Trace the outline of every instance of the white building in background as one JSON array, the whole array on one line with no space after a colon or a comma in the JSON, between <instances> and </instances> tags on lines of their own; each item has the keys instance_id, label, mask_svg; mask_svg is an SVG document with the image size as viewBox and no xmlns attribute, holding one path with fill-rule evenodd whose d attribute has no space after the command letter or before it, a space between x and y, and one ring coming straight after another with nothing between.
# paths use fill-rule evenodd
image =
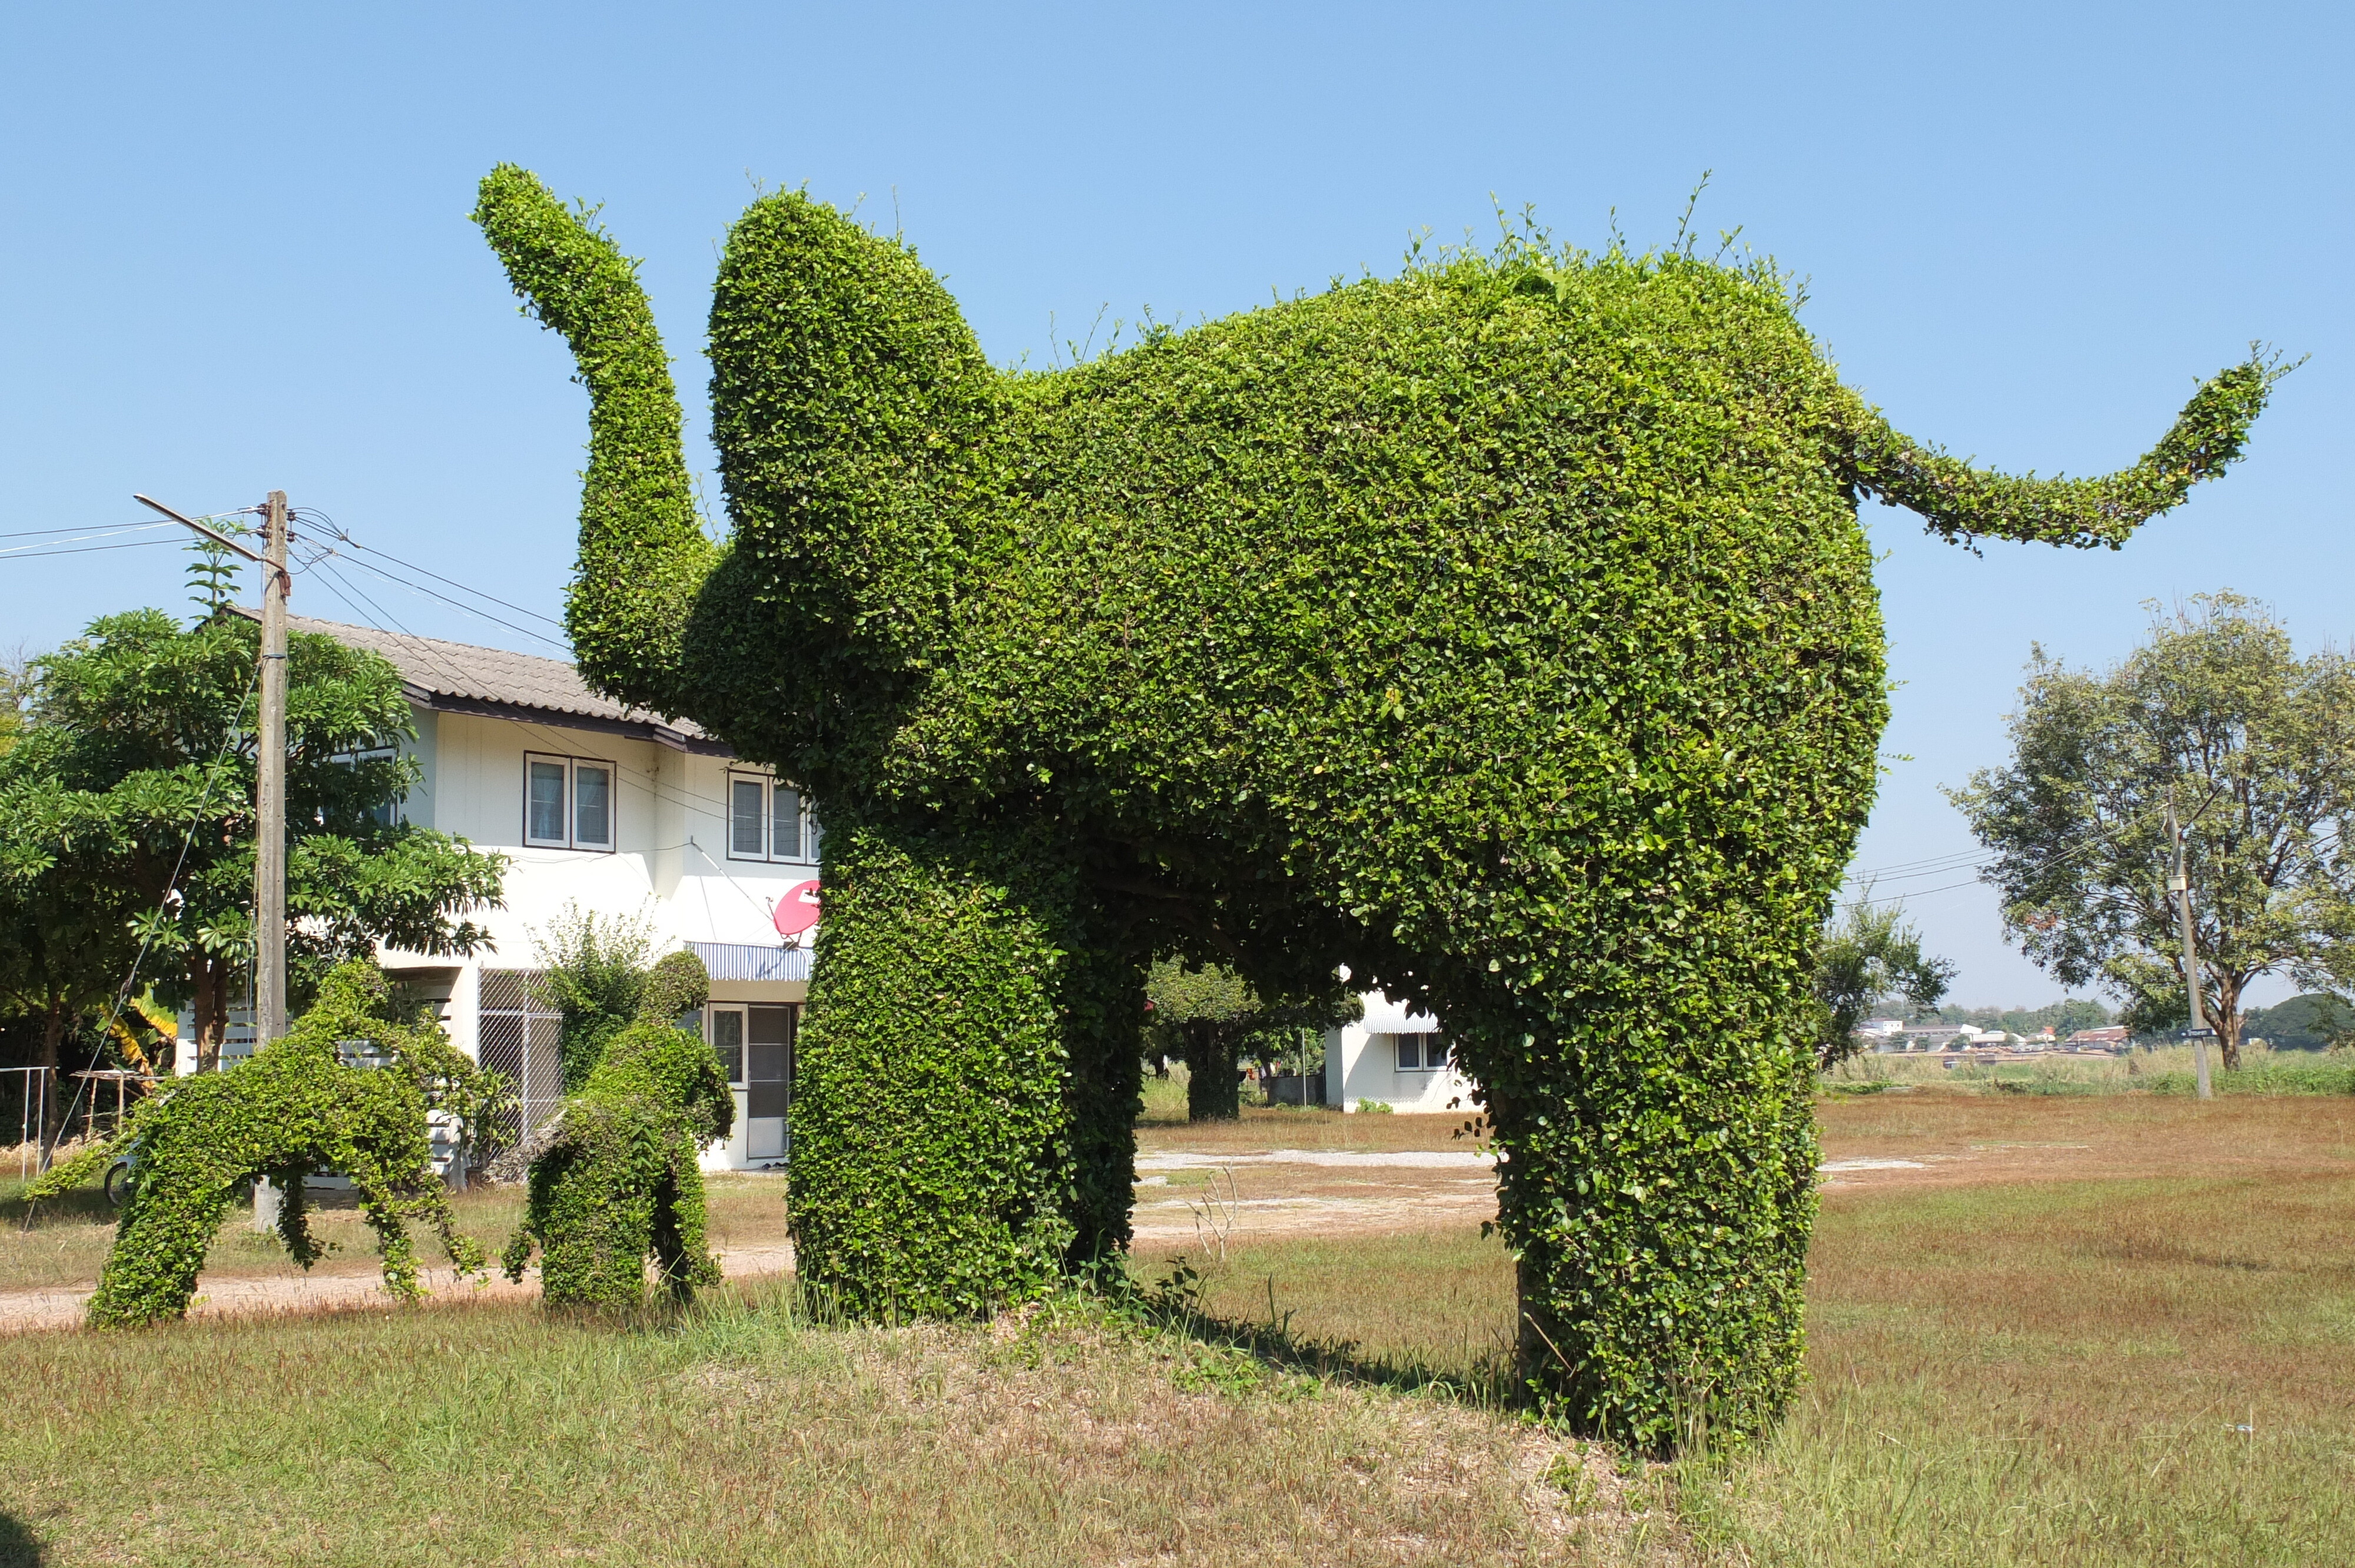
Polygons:
<instances>
[{"instance_id":1,"label":"white building in background","mask_svg":"<svg viewBox=\"0 0 2355 1568\"><path fill-rule=\"evenodd\" d=\"M1363 994L1364 1015L1358 1022L1327 1032L1325 1103L1354 1113L1363 1102L1374 1102L1397 1112L1476 1114L1472 1082L1454 1066L1452 1050L1435 1018L1391 1001L1378 991Z\"/></svg>"},{"instance_id":2,"label":"white building in background","mask_svg":"<svg viewBox=\"0 0 2355 1568\"><path fill-rule=\"evenodd\" d=\"M732 1138L705 1154L708 1168L762 1168L787 1155L794 1044L809 973L809 949L778 936L777 906L806 904L815 895L819 827L798 791L763 769L744 765L694 725L628 709L597 694L562 661L292 616L290 626L385 656L399 670L414 715L420 785L392 809L403 819L507 855L504 907L472 916L493 934L492 947L463 960L385 950L386 970L437 1001L453 1044L516 1081L530 1124L554 1111L561 1097L555 1015L533 997L535 936L572 905L605 916L645 919L658 953L686 948L699 955L712 976L712 1001L698 1022L735 1085L738 1118ZM250 1052L250 1029L233 1029L225 1056Z\"/></svg>"}]
</instances>

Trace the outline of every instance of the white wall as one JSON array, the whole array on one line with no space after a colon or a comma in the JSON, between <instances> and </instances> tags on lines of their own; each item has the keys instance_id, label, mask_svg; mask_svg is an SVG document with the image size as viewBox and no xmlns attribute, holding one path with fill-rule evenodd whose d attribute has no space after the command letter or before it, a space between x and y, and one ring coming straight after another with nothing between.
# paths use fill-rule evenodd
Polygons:
<instances>
[{"instance_id":1,"label":"white wall","mask_svg":"<svg viewBox=\"0 0 2355 1568\"><path fill-rule=\"evenodd\" d=\"M1451 1065L1440 1070L1399 1070L1396 1037L1401 1033L1417 1037L1419 1056L1423 1041L1439 1034L1437 1020L1387 1000L1380 992L1364 993L1365 1015L1359 1022L1327 1033L1326 1039L1326 1103L1354 1113L1362 1100L1378 1102L1401 1113L1472 1115L1472 1083Z\"/></svg>"},{"instance_id":2,"label":"white wall","mask_svg":"<svg viewBox=\"0 0 2355 1568\"><path fill-rule=\"evenodd\" d=\"M492 968L534 967L533 928L544 929L570 900L603 914L647 914L663 948L688 940L773 946L773 905L788 888L818 874L812 863L734 860L727 854L726 779L730 770L751 771L724 758L677 753L657 744L594 731L464 715L420 713L416 754L427 775L403 807L408 819L508 855L505 908L474 916L493 933ZM616 771L615 850L603 852L530 847L523 843L524 768L527 752L607 761Z\"/></svg>"}]
</instances>

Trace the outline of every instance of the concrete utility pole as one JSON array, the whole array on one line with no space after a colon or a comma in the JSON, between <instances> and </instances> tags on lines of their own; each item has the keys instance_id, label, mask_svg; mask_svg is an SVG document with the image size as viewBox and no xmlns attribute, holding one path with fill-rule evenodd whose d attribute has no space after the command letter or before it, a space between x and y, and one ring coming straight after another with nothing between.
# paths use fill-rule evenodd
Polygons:
<instances>
[{"instance_id":1,"label":"concrete utility pole","mask_svg":"<svg viewBox=\"0 0 2355 1568\"><path fill-rule=\"evenodd\" d=\"M2173 855L2173 869L2167 886L2176 898L2180 927L2189 1008L2190 1035L2193 1045L2197 1095L2202 1101L2213 1097L2206 1044L2209 1029L2204 1021L2183 836L2178 821L2173 790L2170 787L2167 821Z\"/></svg>"},{"instance_id":2,"label":"concrete utility pole","mask_svg":"<svg viewBox=\"0 0 2355 1568\"><path fill-rule=\"evenodd\" d=\"M272 491L264 504L264 550L261 555L210 527L141 493L133 499L263 567L257 743L254 991L256 1047L283 1037L287 1031L285 947L285 720L288 691L286 602L292 581L287 570L289 510L285 493ZM275 1227L282 1197L267 1179L257 1179L254 1188L254 1229L266 1232Z\"/></svg>"},{"instance_id":3,"label":"concrete utility pole","mask_svg":"<svg viewBox=\"0 0 2355 1568\"><path fill-rule=\"evenodd\" d=\"M285 824L287 664L288 636L286 620L288 506L285 492L272 491L265 503L265 564L261 627L260 711L257 756L255 904L256 946L254 966L257 1045L282 1038L287 1033L285 946Z\"/></svg>"}]
</instances>

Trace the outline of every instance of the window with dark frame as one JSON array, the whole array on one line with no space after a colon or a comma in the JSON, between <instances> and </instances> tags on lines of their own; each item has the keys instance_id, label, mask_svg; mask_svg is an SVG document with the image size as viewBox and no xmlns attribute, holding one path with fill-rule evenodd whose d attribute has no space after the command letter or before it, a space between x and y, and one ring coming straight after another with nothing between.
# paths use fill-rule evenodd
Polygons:
<instances>
[{"instance_id":1,"label":"window with dark frame","mask_svg":"<svg viewBox=\"0 0 2355 1568\"><path fill-rule=\"evenodd\" d=\"M403 820L403 797L395 794L363 809L362 814L368 821L380 827L397 827ZM397 745L381 745L338 753L332 760L357 768L361 764L398 759L400 754Z\"/></svg>"},{"instance_id":2,"label":"window with dark frame","mask_svg":"<svg viewBox=\"0 0 2355 1568\"><path fill-rule=\"evenodd\" d=\"M711 1014L713 1049L728 1082L732 1086L741 1086L744 1081L744 1014L740 1009L714 1009Z\"/></svg>"},{"instance_id":3,"label":"window with dark frame","mask_svg":"<svg viewBox=\"0 0 2355 1568\"><path fill-rule=\"evenodd\" d=\"M527 846L611 852L616 848L615 764L608 760L527 753L525 758L525 810L524 842Z\"/></svg>"},{"instance_id":4,"label":"window with dark frame","mask_svg":"<svg viewBox=\"0 0 2355 1568\"><path fill-rule=\"evenodd\" d=\"M1446 1039L1438 1034L1399 1033L1394 1036L1397 1071L1431 1071L1444 1069L1448 1065L1450 1051Z\"/></svg>"},{"instance_id":5,"label":"window with dark frame","mask_svg":"<svg viewBox=\"0 0 2355 1568\"><path fill-rule=\"evenodd\" d=\"M798 789L761 774L731 773L728 777L729 858L811 864L816 861L822 831L805 797Z\"/></svg>"}]
</instances>

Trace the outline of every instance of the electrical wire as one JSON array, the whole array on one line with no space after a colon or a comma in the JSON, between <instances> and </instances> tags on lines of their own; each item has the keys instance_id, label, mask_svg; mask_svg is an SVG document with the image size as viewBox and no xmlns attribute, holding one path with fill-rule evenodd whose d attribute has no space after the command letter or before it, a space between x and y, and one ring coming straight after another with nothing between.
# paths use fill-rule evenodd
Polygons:
<instances>
[{"instance_id":1,"label":"electrical wire","mask_svg":"<svg viewBox=\"0 0 2355 1568\"><path fill-rule=\"evenodd\" d=\"M35 537L73 533L94 526L89 523L46 529L35 529L0 533L0 538ZM141 529L168 527L176 525L167 521L157 521L112 527L108 531L113 533L137 531ZM103 537L107 534L93 534L85 537Z\"/></svg>"},{"instance_id":2,"label":"electrical wire","mask_svg":"<svg viewBox=\"0 0 2355 1568\"><path fill-rule=\"evenodd\" d=\"M410 630L372 598L327 563L330 552L314 557L311 565L325 573L318 579L363 621L382 634L403 637L436 663L445 674L462 687L472 683L466 674L443 657L432 641ZM617 758L600 758L614 766L628 784L655 799L683 806L702 805L725 821L730 806L723 800L670 785L677 793L666 796L664 780L650 775L643 783L637 776L640 771ZM570 754L570 744L547 726L527 720L517 720L526 729L539 736L561 753ZM339 555L335 559L357 565Z\"/></svg>"},{"instance_id":3,"label":"electrical wire","mask_svg":"<svg viewBox=\"0 0 2355 1568\"><path fill-rule=\"evenodd\" d=\"M2051 860L2039 868L2039 874L2051 871L2118 836L2168 808L2166 802L2147 809L2142 813ZM1851 900L1857 906L1902 903L1908 897L1923 897L1964 887L1987 885L1983 878L1975 878L1941 887L1894 895L1889 898ZM2222 787L2211 787L2209 798L2199 809L2201 813L2218 798ZM1999 859L2000 855L1989 855L1988 861ZM2197 821L2197 812L2190 821Z\"/></svg>"},{"instance_id":4,"label":"electrical wire","mask_svg":"<svg viewBox=\"0 0 2355 1568\"><path fill-rule=\"evenodd\" d=\"M366 561L335 552L328 552L351 566L356 567L394 584L549 646L560 649L570 655L570 648L568 642L526 627L520 626L401 578Z\"/></svg>"},{"instance_id":5,"label":"electrical wire","mask_svg":"<svg viewBox=\"0 0 2355 1568\"><path fill-rule=\"evenodd\" d=\"M550 626L562 630L562 621L505 600L465 584L406 561L378 548L367 546L355 539L325 514L308 508L302 508L296 514L313 518L326 527L335 537L358 550L379 556L396 565Z\"/></svg>"},{"instance_id":6,"label":"electrical wire","mask_svg":"<svg viewBox=\"0 0 2355 1568\"><path fill-rule=\"evenodd\" d=\"M169 545L176 542L169 539L152 539L132 542L127 544L26 551L22 553L0 553L0 558L10 562L37 559L53 556L131 549Z\"/></svg>"},{"instance_id":7,"label":"electrical wire","mask_svg":"<svg viewBox=\"0 0 2355 1568\"><path fill-rule=\"evenodd\" d=\"M316 579L351 609L361 620L383 635L400 637L413 644L459 686L470 685L469 678L442 655L432 641L410 631L357 585L347 582L323 556L311 564L323 574ZM641 771L615 758L598 758L613 766L625 783L657 800L686 807L702 806L724 821L731 809L726 800L664 781L655 776L639 777ZM515 720L527 731L538 735L559 754L570 755L570 743L546 726L527 720Z\"/></svg>"}]
</instances>

